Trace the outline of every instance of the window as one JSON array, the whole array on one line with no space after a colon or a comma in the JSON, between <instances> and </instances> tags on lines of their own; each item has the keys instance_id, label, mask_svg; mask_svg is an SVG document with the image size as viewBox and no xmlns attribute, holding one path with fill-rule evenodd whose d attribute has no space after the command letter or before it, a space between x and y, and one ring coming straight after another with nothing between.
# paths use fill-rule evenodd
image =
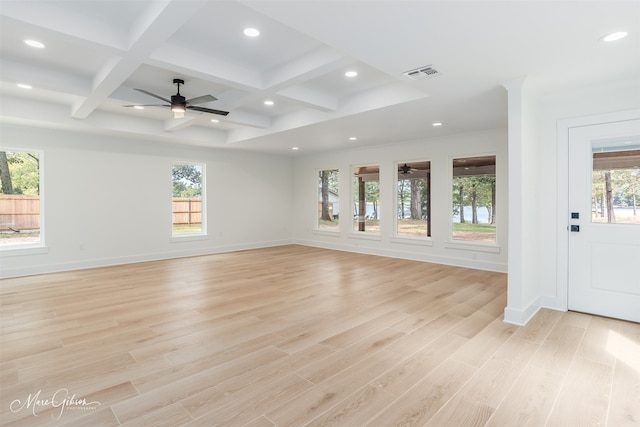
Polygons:
<instances>
[{"instance_id":1,"label":"window","mask_svg":"<svg viewBox=\"0 0 640 427\"><path fill-rule=\"evenodd\" d=\"M452 234L453 240L488 242L496 242L496 156L483 156L479 157L459 158L453 160L453 183L452 187L453 213L452 219L453 223Z\"/></svg>"},{"instance_id":2,"label":"window","mask_svg":"<svg viewBox=\"0 0 640 427\"><path fill-rule=\"evenodd\" d=\"M627 147L607 147L603 148L594 146L593 151L592 194L592 222L607 223L640 224L640 149L624 149Z\"/></svg>"},{"instance_id":3,"label":"window","mask_svg":"<svg viewBox=\"0 0 640 427\"><path fill-rule=\"evenodd\" d=\"M40 175L42 154L32 151L0 151L0 181L1 185L0 204L0 247L15 247L19 245L32 245L41 244L41 180Z\"/></svg>"},{"instance_id":4,"label":"window","mask_svg":"<svg viewBox=\"0 0 640 427\"><path fill-rule=\"evenodd\" d=\"M397 175L397 227L396 232L398 236L419 237L431 237L431 207L430 203L431 183L431 170L429 161L417 161L415 162L398 162Z\"/></svg>"},{"instance_id":5,"label":"window","mask_svg":"<svg viewBox=\"0 0 640 427\"><path fill-rule=\"evenodd\" d=\"M372 166L362 166L354 167L353 171L354 231L373 233L380 233L380 209L379 166L374 165Z\"/></svg>"},{"instance_id":6,"label":"window","mask_svg":"<svg viewBox=\"0 0 640 427\"><path fill-rule=\"evenodd\" d=\"M206 234L203 211L205 165L194 163L175 163L172 167L172 190L173 194L172 203L172 236L177 237L188 235L199 235Z\"/></svg>"},{"instance_id":7,"label":"window","mask_svg":"<svg viewBox=\"0 0 640 427\"><path fill-rule=\"evenodd\" d=\"M318 172L318 218L317 227L319 230L334 231L339 231L339 170L322 170Z\"/></svg>"}]
</instances>

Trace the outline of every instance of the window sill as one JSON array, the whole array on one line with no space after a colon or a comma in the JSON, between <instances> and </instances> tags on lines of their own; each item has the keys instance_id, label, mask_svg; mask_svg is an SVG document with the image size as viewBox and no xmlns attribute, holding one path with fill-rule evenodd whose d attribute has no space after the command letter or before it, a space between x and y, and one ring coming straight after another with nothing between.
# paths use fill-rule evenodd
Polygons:
<instances>
[{"instance_id":1,"label":"window sill","mask_svg":"<svg viewBox=\"0 0 640 427\"><path fill-rule=\"evenodd\" d=\"M381 235L377 234L366 234L363 232L352 232L348 234L349 238L366 240L377 241L381 241Z\"/></svg>"},{"instance_id":2,"label":"window sill","mask_svg":"<svg viewBox=\"0 0 640 427\"><path fill-rule=\"evenodd\" d=\"M434 246L433 240L429 237L421 238L411 237L407 237L395 236L390 239L391 242L396 243L408 244L420 246Z\"/></svg>"},{"instance_id":3,"label":"window sill","mask_svg":"<svg viewBox=\"0 0 640 427\"><path fill-rule=\"evenodd\" d=\"M490 243L458 242L448 241L444 243L444 248L465 250L480 252L500 253L501 248L494 243Z\"/></svg>"},{"instance_id":4,"label":"window sill","mask_svg":"<svg viewBox=\"0 0 640 427\"><path fill-rule=\"evenodd\" d=\"M312 231L312 234L319 235L332 236L337 237L335 236L340 236L340 232L339 231L335 231L323 230L316 229Z\"/></svg>"},{"instance_id":5,"label":"window sill","mask_svg":"<svg viewBox=\"0 0 640 427\"><path fill-rule=\"evenodd\" d=\"M205 234L198 234L196 235L189 235L173 236L170 238L170 242L173 243L182 242L201 241L208 240L209 236Z\"/></svg>"},{"instance_id":6,"label":"window sill","mask_svg":"<svg viewBox=\"0 0 640 427\"><path fill-rule=\"evenodd\" d=\"M0 246L0 253L2 257L24 256L42 254L48 253L48 247L41 245L7 245L5 246Z\"/></svg>"}]
</instances>

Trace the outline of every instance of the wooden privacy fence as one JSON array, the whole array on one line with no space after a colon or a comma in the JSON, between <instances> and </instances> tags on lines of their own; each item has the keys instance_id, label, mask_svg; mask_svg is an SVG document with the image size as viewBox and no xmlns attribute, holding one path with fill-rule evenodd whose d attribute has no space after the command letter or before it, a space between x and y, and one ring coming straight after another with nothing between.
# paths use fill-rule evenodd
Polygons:
<instances>
[{"instance_id":1,"label":"wooden privacy fence","mask_svg":"<svg viewBox=\"0 0 640 427\"><path fill-rule=\"evenodd\" d=\"M173 224L198 224L202 223L202 200L199 198L187 198L173 197L173 204L172 212L173 218Z\"/></svg>"},{"instance_id":2,"label":"wooden privacy fence","mask_svg":"<svg viewBox=\"0 0 640 427\"><path fill-rule=\"evenodd\" d=\"M6 231L11 229L18 230L36 230L40 228L40 201L39 196L19 195L10 195L0 194L0 231Z\"/></svg>"},{"instance_id":3,"label":"wooden privacy fence","mask_svg":"<svg viewBox=\"0 0 640 427\"><path fill-rule=\"evenodd\" d=\"M15 195L10 195L0 194L0 231L4 231L12 229L19 230L34 230L40 228L40 201L39 196ZM202 222L202 200L198 198L173 198L172 208L173 224L198 224Z\"/></svg>"}]
</instances>

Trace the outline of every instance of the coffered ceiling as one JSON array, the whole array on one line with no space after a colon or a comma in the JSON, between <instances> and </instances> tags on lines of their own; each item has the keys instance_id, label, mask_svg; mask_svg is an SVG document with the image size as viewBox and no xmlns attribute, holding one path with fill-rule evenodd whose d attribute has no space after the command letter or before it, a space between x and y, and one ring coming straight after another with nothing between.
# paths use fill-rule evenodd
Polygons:
<instances>
[{"instance_id":1,"label":"coffered ceiling","mask_svg":"<svg viewBox=\"0 0 640 427\"><path fill-rule=\"evenodd\" d=\"M266 151L288 155L298 155L342 148L394 143L403 140L506 126L506 92L501 83L524 76L538 91L559 91L640 76L640 1L405 1L311 0L307 1L87 0L0 0L0 118L3 122L133 137L182 144ZM188 110L184 118L175 118L168 107L129 108L123 105L166 104L161 100L134 89L142 89L168 99L176 93L175 77L186 81L179 91L188 99L210 94L218 99L198 106L230 112L226 117ZM429 65L439 71L435 76L419 80L410 79L403 72ZM600 38L613 31L627 31L627 38L606 44ZM261 35L249 38L242 33L245 28L257 28ZM25 40L37 40L46 46L39 49L25 45ZM346 77L346 71L356 71L358 76Z\"/></svg>"}]
</instances>

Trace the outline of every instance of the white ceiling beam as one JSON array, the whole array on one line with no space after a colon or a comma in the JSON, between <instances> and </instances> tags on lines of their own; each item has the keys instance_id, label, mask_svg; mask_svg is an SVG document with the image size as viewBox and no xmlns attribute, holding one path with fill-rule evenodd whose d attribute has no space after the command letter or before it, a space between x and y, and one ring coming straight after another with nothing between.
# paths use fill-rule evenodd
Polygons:
<instances>
[{"instance_id":1,"label":"white ceiling beam","mask_svg":"<svg viewBox=\"0 0 640 427\"><path fill-rule=\"evenodd\" d=\"M268 117L261 115L253 114L245 112L239 111L231 111L230 114L223 119L222 118L219 120L240 125L248 126L253 128L268 129L271 125L271 121Z\"/></svg>"},{"instance_id":2,"label":"white ceiling beam","mask_svg":"<svg viewBox=\"0 0 640 427\"><path fill-rule=\"evenodd\" d=\"M176 0L172 0L159 3L151 2L145 12L136 23L135 28L130 35L129 50L123 57L112 56L106 64L94 78L92 91L88 97L72 107L72 118L85 119L116 89L137 69L152 52L157 44L163 42L168 38L202 7L203 3L199 2L184 2Z\"/></svg>"},{"instance_id":3,"label":"white ceiling beam","mask_svg":"<svg viewBox=\"0 0 640 427\"><path fill-rule=\"evenodd\" d=\"M213 56L190 50L183 46L178 46L166 43L155 50L146 63L150 65L195 77L199 79L245 91L250 91L261 89L262 81L260 74L255 71L222 61Z\"/></svg>"},{"instance_id":4,"label":"white ceiling beam","mask_svg":"<svg viewBox=\"0 0 640 427\"><path fill-rule=\"evenodd\" d=\"M260 129L250 129L246 128L235 129L229 132L227 144L232 144L277 133L295 129L332 120L355 115L365 112L426 98L428 95L400 83L393 83L341 100L340 109L332 112L324 113L319 111L309 110L298 111L279 117L271 123L270 128Z\"/></svg>"},{"instance_id":5,"label":"white ceiling beam","mask_svg":"<svg viewBox=\"0 0 640 427\"><path fill-rule=\"evenodd\" d=\"M67 72L61 72L49 69L44 73L42 67L31 66L24 63L20 63L2 58L0 61L0 68L2 71L2 81L9 83L30 82L37 82L37 88L77 95L81 96L87 93L91 88L91 82L88 78Z\"/></svg>"},{"instance_id":6,"label":"white ceiling beam","mask_svg":"<svg viewBox=\"0 0 640 427\"><path fill-rule=\"evenodd\" d=\"M313 108L323 111L333 111L337 109L338 101L335 97L313 91L300 85L315 78L344 67L352 63L353 59L347 57L331 48L321 47L288 63L273 70L263 77L267 89L293 101L304 104L306 107Z\"/></svg>"},{"instance_id":7,"label":"white ceiling beam","mask_svg":"<svg viewBox=\"0 0 640 427\"><path fill-rule=\"evenodd\" d=\"M180 130L180 132L168 132L163 129L162 123L155 120L104 111L97 111L85 120L75 120L69 117L67 106L20 98L3 96L3 101L0 105L0 122L26 125L51 129L61 129L102 134L110 134L125 135L154 140L166 140L171 142L205 146L222 146L226 144L227 132L202 126L196 126Z\"/></svg>"},{"instance_id":8,"label":"white ceiling beam","mask_svg":"<svg viewBox=\"0 0 640 427\"><path fill-rule=\"evenodd\" d=\"M277 90L281 88L305 82L334 70L344 67L354 62L352 58L349 58L331 48L325 47L321 47L270 71L263 76L263 83L264 89L268 89Z\"/></svg>"},{"instance_id":9,"label":"white ceiling beam","mask_svg":"<svg viewBox=\"0 0 640 427\"><path fill-rule=\"evenodd\" d=\"M337 98L326 93L322 93L303 86L295 86L293 87L286 88L277 92L278 95L305 105L307 107L316 109L328 112L337 110L338 106L338 100Z\"/></svg>"},{"instance_id":10,"label":"white ceiling beam","mask_svg":"<svg viewBox=\"0 0 640 427\"><path fill-rule=\"evenodd\" d=\"M167 119L163 121L165 131L170 132L176 131L196 124L200 121L200 117L191 117L185 116L185 117L178 119L172 117Z\"/></svg>"}]
</instances>

